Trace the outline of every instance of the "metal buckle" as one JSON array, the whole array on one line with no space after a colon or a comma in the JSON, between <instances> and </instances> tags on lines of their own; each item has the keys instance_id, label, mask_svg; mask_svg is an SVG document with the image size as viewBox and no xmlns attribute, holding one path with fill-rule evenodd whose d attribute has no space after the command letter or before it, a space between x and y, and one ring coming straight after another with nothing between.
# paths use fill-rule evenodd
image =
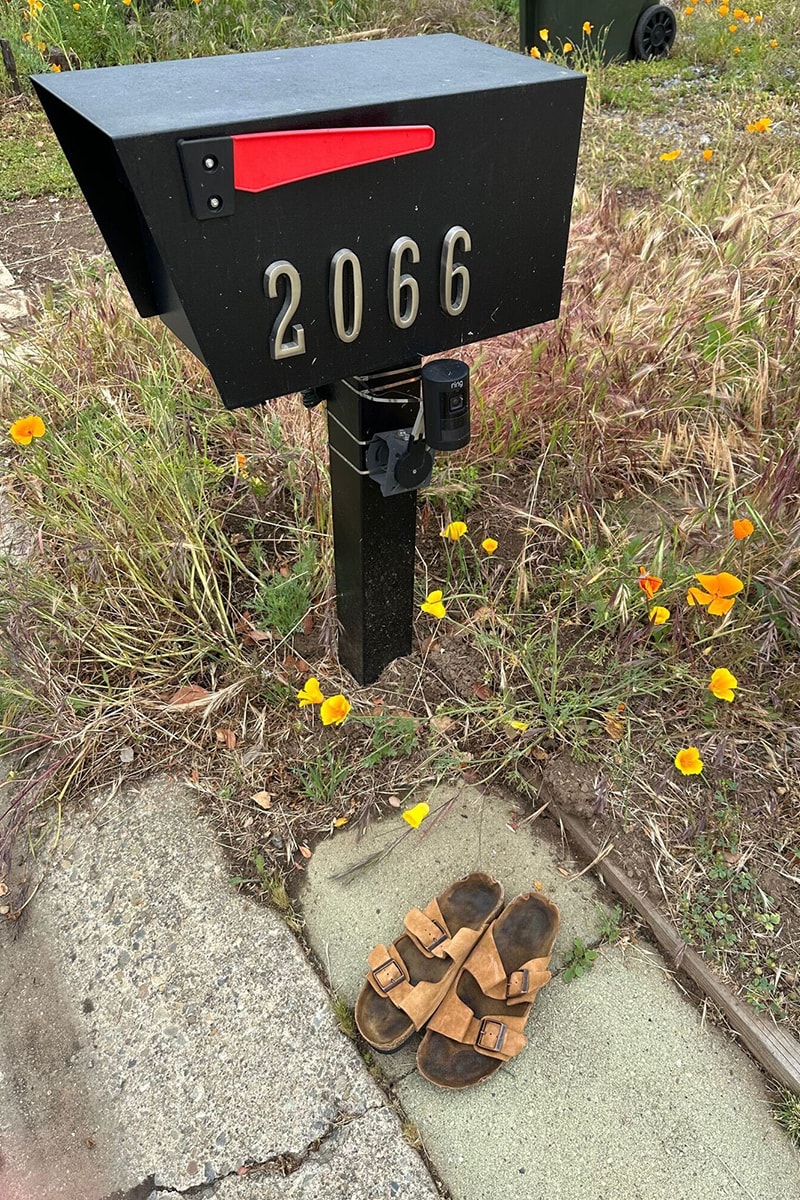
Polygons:
<instances>
[{"instance_id":1,"label":"metal buckle","mask_svg":"<svg viewBox=\"0 0 800 1200\"><path fill-rule=\"evenodd\" d=\"M507 1026L503 1022L491 1017L484 1017L481 1022L478 1034L476 1038L476 1046L490 1051L499 1052L504 1042L507 1030ZM484 1042L483 1038L487 1037L488 1041ZM489 1028L494 1026L494 1032Z\"/></svg>"},{"instance_id":2,"label":"metal buckle","mask_svg":"<svg viewBox=\"0 0 800 1200\"><path fill-rule=\"evenodd\" d=\"M428 943L422 943L422 938L420 940L426 950L430 952L439 946L448 939L449 935L447 932L439 922L431 919L431 924L440 931L441 936Z\"/></svg>"},{"instance_id":3,"label":"metal buckle","mask_svg":"<svg viewBox=\"0 0 800 1200\"><path fill-rule=\"evenodd\" d=\"M406 980L406 976L403 970L395 960L391 957L378 967L373 969L373 976L381 991L385 994ZM384 983L379 976L381 972L385 972L387 968L395 973L395 977Z\"/></svg>"},{"instance_id":4,"label":"metal buckle","mask_svg":"<svg viewBox=\"0 0 800 1200\"><path fill-rule=\"evenodd\" d=\"M530 984L530 972L526 969L514 972L507 979L506 1000L517 998L528 992ZM515 981L521 981L521 987L515 987Z\"/></svg>"}]
</instances>

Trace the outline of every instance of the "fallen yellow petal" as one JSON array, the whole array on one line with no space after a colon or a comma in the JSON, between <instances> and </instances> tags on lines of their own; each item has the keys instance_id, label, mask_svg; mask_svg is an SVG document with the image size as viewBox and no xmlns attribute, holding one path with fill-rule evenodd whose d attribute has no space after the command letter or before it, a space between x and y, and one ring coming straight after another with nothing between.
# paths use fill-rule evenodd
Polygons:
<instances>
[{"instance_id":1,"label":"fallen yellow petal","mask_svg":"<svg viewBox=\"0 0 800 1200\"><path fill-rule=\"evenodd\" d=\"M410 809L403 812L401 817L413 828L418 828L422 821L429 815L430 809L428 803L421 802Z\"/></svg>"}]
</instances>

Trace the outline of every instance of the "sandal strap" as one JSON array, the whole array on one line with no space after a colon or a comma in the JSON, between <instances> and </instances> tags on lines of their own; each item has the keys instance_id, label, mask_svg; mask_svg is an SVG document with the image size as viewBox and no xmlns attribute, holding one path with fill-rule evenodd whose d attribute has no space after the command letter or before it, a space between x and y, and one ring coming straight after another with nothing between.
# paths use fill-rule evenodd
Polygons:
<instances>
[{"instance_id":1,"label":"sandal strap","mask_svg":"<svg viewBox=\"0 0 800 1200\"><path fill-rule=\"evenodd\" d=\"M453 988L428 1023L428 1029L441 1034L458 1043L471 1046L480 1054L505 1062L520 1053L527 1043L527 1038L523 1032L527 1015L488 1015L482 1018L476 1016L468 1006L461 1000Z\"/></svg>"},{"instance_id":2,"label":"sandal strap","mask_svg":"<svg viewBox=\"0 0 800 1200\"><path fill-rule=\"evenodd\" d=\"M413 908L404 917L404 928L418 949L427 957L444 958L449 952L452 938L437 901L433 899L424 910Z\"/></svg>"},{"instance_id":3,"label":"sandal strap","mask_svg":"<svg viewBox=\"0 0 800 1200\"><path fill-rule=\"evenodd\" d=\"M387 999L396 1007L404 1011L418 1030L426 1021L438 1003L443 991L450 985L458 969L457 962L452 962L440 981L419 980L415 985L411 983L408 971L395 945L389 946L379 944L372 949L368 957L369 969L366 979L376 992Z\"/></svg>"},{"instance_id":4,"label":"sandal strap","mask_svg":"<svg viewBox=\"0 0 800 1200\"><path fill-rule=\"evenodd\" d=\"M475 979L485 995L494 999L503 1000L510 1005L531 1003L538 992L552 977L547 968L550 956L534 958L526 961L515 971L508 974L498 951L491 928L489 928L471 955L465 967Z\"/></svg>"}]
</instances>

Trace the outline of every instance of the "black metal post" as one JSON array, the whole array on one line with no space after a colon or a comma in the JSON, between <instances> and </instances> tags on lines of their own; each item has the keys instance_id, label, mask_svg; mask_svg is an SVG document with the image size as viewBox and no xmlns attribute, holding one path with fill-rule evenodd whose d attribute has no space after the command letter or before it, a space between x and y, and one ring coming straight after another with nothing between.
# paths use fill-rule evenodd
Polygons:
<instances>
[{"instance_id":1,"label":"black metal post","mask_svg":"<svg viewBox=\"0 0 800 1200\"><path fill-rule=\"evenodd\" d=\"M410 653L412 644L413 586L417 491L384 498L378 485L366 474L366 448L375 433L412 426L419 410L417 402L399 403L403 396L419 394L419 361L408 367L330 385L322 393L327 401L337 606L339 629L338 658L360 684L373 683L392 660Z\"/></svg>"}]
</instances>

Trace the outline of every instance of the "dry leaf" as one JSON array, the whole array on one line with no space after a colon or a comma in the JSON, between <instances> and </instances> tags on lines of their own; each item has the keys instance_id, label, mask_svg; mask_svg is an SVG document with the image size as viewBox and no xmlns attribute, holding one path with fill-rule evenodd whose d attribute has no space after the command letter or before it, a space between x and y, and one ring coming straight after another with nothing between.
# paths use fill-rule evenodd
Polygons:
<instances>
[{"instance_id":1,"label":"dry leaf","mask_svg":"<svg viewBox=\"0 0 800 1200\"><path fill-rule=\"evenodd\" d=\"M388 801L389 805L394 808L398 808L402 807L402 801L397 795L389 796Z\"/></svg>"},{"instance_id":2,"label":"dry leaf","mask_svg":"<svg viewBox=\"0 0 800 1200\"><path fill-rule=\"evenodd\" d=\"M270 641L274 640L272 632L259 630L253 628L246 633L243 639L244 645L253 644L257 644L266 641Z\"/></svg>"},{"instance_id":3,"label":"dry leaf","mask_svg":"<svg viewBox=\"0 0 800 1200\"><path fill-rule=\"evenodd\" d=\"M494 695L491 689L488 685L479 683L473 683L472 690L475 696L482 701L487 701L493 698Z\"/></svg>"},{"instance_id":4,"label":"dry leaf","mask_svg":"<svg viewBox=\"0 0 800 1200\"><path fill-rule=\"evenodd\" d=\"M226 728L217 728L215 732L217 743L225 745L228 750L232 750L236 748L237 740L236 735L233 730Z\"/></svg>"},{"instance_id":5,"label":"dry leaf","mask_svg":"<svg viewBox=\"0 0 800 1200\"><path fill-rule=\"evenodd\" d=\"M3 896L7 895L9 890L8 885L4 882L0 880L0 896Z\"/></svg>"},{"instance_id":6,"label":"dry leaf","mask_svg":"<svg viewBox=\"0 0 800 1200\"><path fill-rule=\"evenodd\" d=\"M732 853L727 851L723 851L723 856L726 862L730 865L735 865L741 860L741 853Z\"/></svg>"},{"instance_id":7,"label":"dry leaf","mask_svg":"<svg viewBox=\"0 0 800 1200\"><path fill-rule=\"evenodd\" d=\"M432 717L430 723L432 728L438 733L444 734L448 732L456 726L456 721L452 718L446 715Z\"/></svg>"},{"instance_id":8,"label":"dry leaf","mask_svg":"<svg viewBox=\"0 0 800 1200\"><path fill-rule=\"evenodd\" d=\"M291 571L289 567L284 565L279 568L279 574L284 578L289 578L291 574Z\"/></svg>"},{"instance_id":9,"label":"dry leaf","mask_svg":"<svg viewBox=\"0 0 800 1200\"><path fill-rule=\"evenodd\" d=\"M248 612L244 612L234 627L236 633L247 633L252 627L252 623L251 614Z\"/></svg>"},{"instance_id":10,"label":"dry leaf","mask_svg":"<svg viewBox=\"0 0 800 1200\"><path fill-rule=\"evenodd\" d=\"M482 606L476 610L472 617L472 621L483 623L496 618L496 611L487 606Z\"/></svg>"},{"instance_id":11,"label":"dry leaf","mask_svg":"<svg viewBox=\"0 0 800 1200\"><path fill-rule=\"evenodd\" d=\"M433 635L432 635L422 640L420 644L420 649L423 655L426 655L439 648L439 644L436 640Z\"/></svg>"},{"instance_id":12,"label":"dry leaf","mask_svg":"<svg viewBox=\"0 0 800 1200\"><path fill-rule=\"evenodd\" d=\"M251 800L262 809L269 809L274 795L266 791L260 791L251 796Z\"/></svg>"},{"instance_id":13,"label":"dry leaf","mask_svg":"<svg viewBox=\"0 0 800 1200\"><path fill-rule=\"evenodd\" d=\"M558 865L557 869L560 874L565 877L569 877L569 872L564 868Z\"/></svg>"},{"instance_id":14,"label":"dry leaf","mask_svg":"<svg viewBox=\"0 0 800 1200\"><path fill-rule=\"evenodd\" d=\"M548 753L539 746L534 746L531 750L532 757L541 762L546 762L549 757Z\"/></svg>"},{"instance_id":15,"label":"dry leaf","mask_svg":"<svg viewBox=\"0 0 800 1200\"><path fill-rule=\"evenodd\" d=\"M312 856L312 851L308 846L303 844L298 847L300 854L306 859L310 859Z\"/></svg>"},{"instance_id":16,"label":"dry leaf","mask_svg":"<svg viewBox=\"0 0 800 1200\"><path fill-rule=\"evenodd\" d=\"M305 660L300 657L291 655L286 655L283 661L283 665L286 670L292 670L298 673L307 675L312 674L312 667Z\"/></svg>"},{"instance_id":17,"label":"dry leaf","mask_svg":"<svg viewBox=\"0 0 800 1200\"><path fill-rule=\"evenodd\" d=\"M340 816L333 821L334 828L340 828L344 826L349 822L349 818L345 816Z\"/></svg>"},{"instance_id":18,"label":"dry leaf","mask_svg":"<svg viewBox=\"0 0 800 1200\"><path fill-rule=\"evenodd\" d=\"M133 762L134 758L134 751L132 747L128 746L123 746L120 750L120 759L121 763L126 764Z\"/></svg>"},{"instance_id":19,"label":"dry leaf","mask_svg":"<svg viewBox=\"0 0 800 1200\"><path fill-rule=\"evenodd\" d=\"M621 739L625 728L624 723L612 712L605 712L603 715L606 732L611 740L616 742Z\"/></svg>"},{"instance_id":20,"label":"dry leaf","mask_svg":"<svg viewBox=\"0 0 800 1200\"><path fill-rule=\"evenodd\" d=\"M303 619L302 625L303 633L309 636L313 630L314 626L313 614L309 611Z\"/></svg>"},{"instance_id":21,"label":"dry leaf","mask_svg":"<svg viewBox=\"0 0 800 1200\"><path fill-rule=\"evenodd\" d=\"M166 706L171 708L190 706L199 706L210 699L212 695L206 688L193 684L180 687L166 702Z\"/></svg>"}]
</instances>

